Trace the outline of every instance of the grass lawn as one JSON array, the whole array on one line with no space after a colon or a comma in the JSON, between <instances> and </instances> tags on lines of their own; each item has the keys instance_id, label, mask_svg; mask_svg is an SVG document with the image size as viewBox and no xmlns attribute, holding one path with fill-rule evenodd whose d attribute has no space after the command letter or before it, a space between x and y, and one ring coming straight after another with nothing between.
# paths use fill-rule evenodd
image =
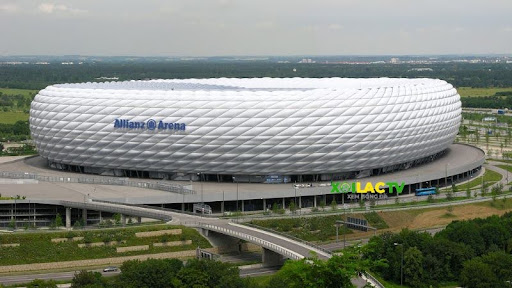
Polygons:
<instances>
[{"instance_id":1,"label":"grass lawn","mask_svg":"<svg viewBox=\"0 0 512 288\"><path fill-rule=\"evenodd\" d=\"M18 89L3 88L0 88L0 92L5 95L19 95L30 96L39 91L37 90Z\"/></svg>"},{"instance_id":2,"label":"grass lawn","mask_svg":"<svg viewBox=\"0 0 512 288\"><path fill-rule=\"evenodd\" d=\"M0 123L11 124L13 124L20 120L25 121L29 120L29 115L30 114L19 111L8 111L6 112L0 111Z\"/></svg>"},{"instance_id":3,"label":"grass lawn","mask_svg":"<svg viewBox=\"0 0 512 288\"><path fill-rule=\"evenodd\" d=\"M338 220L343 220L342 215L328 215L330 216L307 217L260 220L253 220L249 223L262 227L271 229L280 232L308 241L325 241L335 239L336 232L335 221ZM347 229L345 233L349 234L353 233L352 230ZM340 228L340 235L342 234L343 228Z\"/></svg>"},{"instance_id":4,"label":"grass lawn","mask_svg":"<svg viewBox=\"0 0 512 288\"><path fill-rule=\"evenodd\" d=\"M161 225L150 225L144 226L87 231L55 232L18 233L0 234L0 244L19 243L20 247L0 247L0 265L9 265L65 261L137 255L179 251L192 250L198 247L207 248L211 247L208 241L204 238L194 229L181 226ZM91 247L85 248L79 248L78 244L86 242L85 240L56 243L51 242L51 238L66 238L69 236L84 236L92 242L116 241L123 240L127 243L111 246ZM182 229L183 233L180 235L171 235L140 238L135 236L135 232L163 230L177 228ZM181 246L153 247L152 243L168 241L179 241L181 240L192 240L192 244ZM120 253L116 253L116 247L133 246L138 245L150 245L149 250Z\"/></svg>"},{"instance_id":5,"label":"grass lawn","mask_svg":"<svg viewBox=\"0 0 512 288\"><path fill-rule=\"evenodd\" d=\"M460 96L463 97L476 97L491 96L495 95L496 92L511 91L512 91L512 88L480 88L462 87L458 87L457 90Z\"/></svg>"},{"instance_id":6,"label":"grass lawn","mask_svg":"<svg viewBox=\"0 0 512 288\"><path fill-rule=\"evenodd\" d=\"M488 186L495 182L499 181L503 178L501 174L496 172L489 169L486 169L485 173L484 174L483 179L486 184L486 186ZM470 181L463 184L457 185L456 186L458 191L465 191L468 187L471 189L478 186L482 184L482 176L480 176ZM447 189L443 189L444 192Z\"/></svg>"}]
</instances>

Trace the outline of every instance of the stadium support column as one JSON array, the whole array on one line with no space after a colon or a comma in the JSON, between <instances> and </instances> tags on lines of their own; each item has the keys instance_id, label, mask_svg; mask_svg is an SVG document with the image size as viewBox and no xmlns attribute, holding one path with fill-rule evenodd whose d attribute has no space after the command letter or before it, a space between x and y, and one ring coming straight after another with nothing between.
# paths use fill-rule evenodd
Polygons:
<instances>
[{"instance_id":1,"label":"stadium support column","mask_svg":"<svg viewBox=\"0 0 512 288\"><path fill-rule=\"evenodd\" d=\"M266 199L264 198L261 200L263 201L262 205L263 209L263 211L266 211Z\"/></svg>"},{"instance_id":2,"label":"stadium support column","mask_svg":"<svg viewBox=\"0 0 512 288\"><path fill-rule=\"evenodd\" d=\"M316 206L317 208L317 196L315 195L313 199L314 199L314 203L313 203L315 208Z\"/></svg>"},{"instance_id":3,"label":"stadium support column","mask_svg":"<svg viewBox=\"0 0 512 288\"><path fill-rule=\"evenodd\" d=\"M286 206L285 205L285 198L282 198L282 207L284 210Z\"/></svg>"},{"instance_id":4,"label":"stadium support column","mask_svg":"<svg viewBox=\"0 0 512 288\"><path fill-rule=\"evenodd\" d=\"M66 217L65 222L66 228L71 228L71 208L67 207L66 208Z\"/></svg>"},{"instance_id":5,"label":"stadium support column","mask_svg":"<svg viewBox=\"0 0 512 288\"><path fill-rule=\"evenodd\" d=\"M246 201L242 200L241 201L241 212L244 212L245 211L244 206L244 202Z\"/></svg>"}]
</instances>

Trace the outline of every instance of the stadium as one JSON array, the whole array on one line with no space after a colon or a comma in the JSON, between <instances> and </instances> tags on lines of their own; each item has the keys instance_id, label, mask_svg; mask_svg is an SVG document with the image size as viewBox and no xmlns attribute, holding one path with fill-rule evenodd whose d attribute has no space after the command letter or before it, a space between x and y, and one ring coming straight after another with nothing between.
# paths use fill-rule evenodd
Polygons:
<instances>
[{"instance_id":1,"label":"stadium","mask_svg":"<svg viewBox=\"0 0 512 288\"><path fill-rule=\"evenodd\" d=\"M461 119L461 104L459 95L453 86L442 80L427 79L265 78L220 78L216 79L184 79L68 84L51 85L38 93L30 107L30 129L39 153L48 163L50 167L69 171L114 176L155 178L159 179L226 182L276 183L325 181L350 179L381 175L431 162L445 154L457 135Z\"/></svg>"}]
</instances>

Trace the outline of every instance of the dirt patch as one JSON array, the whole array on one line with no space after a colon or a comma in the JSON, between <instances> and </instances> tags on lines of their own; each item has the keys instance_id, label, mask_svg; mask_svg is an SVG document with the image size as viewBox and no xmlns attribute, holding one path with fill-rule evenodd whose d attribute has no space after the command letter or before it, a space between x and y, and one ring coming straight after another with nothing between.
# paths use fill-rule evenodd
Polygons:
<instances>
[{"instance_id":1,"label":"dirt patch","mask_svg":"<svg viewBox=\"0 0 512 288\"><path fill-rule=\"evenodd\" d=\"M402 211L379 212L379 214L383 220L387 223L390 228L391 229L399 227L402 228L408 228L416 217L415 213L411 213L413 212L409 210L405 210L403 211Z\"/></svg>"},{"instance_id":2,"label":"dirt patch","mask_svg":"<svg viewBox=\"0 0 512 288\"><path fill-rule=\"evenodd\" d=\"M465 220L477 218L485 218L494 215L501 215L507 212L507 210L499 210L495 208L482 206L478 205L466 205L462 206L452 206L453 209L450 213L456 217L442 217L448 212L448 208L438 209L422 213L413 219L408 227L411 229L416 229L447 225L451 222L455 220Z\"/></svg>"}]
</instances>

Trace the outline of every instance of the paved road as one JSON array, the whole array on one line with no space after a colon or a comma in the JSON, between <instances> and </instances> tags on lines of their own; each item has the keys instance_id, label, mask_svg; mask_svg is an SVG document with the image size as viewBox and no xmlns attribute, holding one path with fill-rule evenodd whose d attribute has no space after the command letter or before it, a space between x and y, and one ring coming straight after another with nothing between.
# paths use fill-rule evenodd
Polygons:
<instances>
[{"instance_id":1,"label":"paved road","mask_svg":"<svg viewBox=\"0 0 512 288\"><path fill-rule=\"evenodd\" d=\"M70 280L73 278L76 271L68 271L64 272L58 272L38 274L23 275L5 276L0 277L0 283L4 285L11 285L16 284L27 283L32 281L36 279L49 280L56 280L61 281L66 280ZM118 274L121 272L105 272L101 269L94 270L89 271L99 272L105 276L113 276Z\"/></svg>"},{"instance_id":2,"label":"paved road","mask_svg":"<svg viewBox=\"0 0 512 288\"><path fill-rule=\"evenodd\" d=\"M4 276L0 277L0 284L7 285L12 285L17 284L28 283L36 279L49 280L68 281L72 280L76 271L69 271L67 272L58 272L38 274L22 275L8 276ZM257 267L253 268L245 269L240 269L240 277L251 277L265 275L269 275L273 274L278 271L281 267ZM116 272L103 272L100 268L95 270L88 270L90 271L99 272L105 276L114 276L120 274L120 271Z\"/></svg>"}]
</instances>

